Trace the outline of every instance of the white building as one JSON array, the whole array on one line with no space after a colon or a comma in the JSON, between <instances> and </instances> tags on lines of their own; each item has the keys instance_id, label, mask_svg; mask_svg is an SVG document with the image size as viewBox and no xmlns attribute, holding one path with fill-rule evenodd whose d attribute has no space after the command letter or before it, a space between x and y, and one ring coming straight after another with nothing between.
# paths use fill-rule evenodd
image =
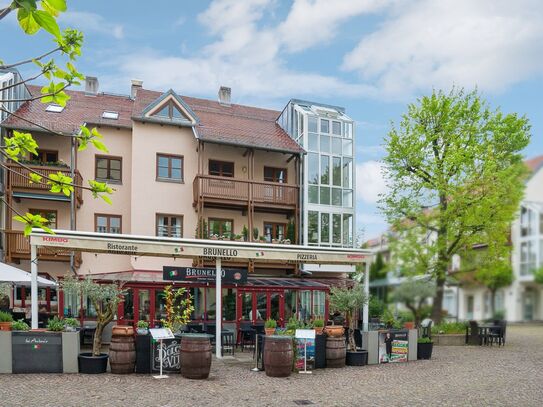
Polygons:
<instances>
[{"instance_id":1,"label":"white building","mask_svg":"<svg viewBox=\"0 0 543 407\"><path fill-rule=\"evenodd\" d=\"M286 106L278 120L279 125L295 140L302 146L307 153L302 162L300 170L301 228L302 244L335 247L353 247L356 240L354 230L355 224L355 208L354 129L353 120L345 114L345 109L341 107L293 99ZM304 270L308 272L320 271L347 272L355 271L353 267L325 265L305 265Z\"/></svg>"}]
</instances>

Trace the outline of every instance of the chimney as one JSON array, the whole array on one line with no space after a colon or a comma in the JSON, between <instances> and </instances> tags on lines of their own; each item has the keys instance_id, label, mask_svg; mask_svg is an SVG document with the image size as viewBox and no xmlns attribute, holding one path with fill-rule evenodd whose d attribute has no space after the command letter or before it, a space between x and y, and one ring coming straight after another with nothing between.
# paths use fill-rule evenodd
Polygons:
<instances>
[{"instance_id":1,"label":"chimney","mask_svg":"<svg viewBox=\"0 0 543 407\"><path fill-rule=\"evenodd\" d=\"M142 88L143 82L142 80L134 79L132 79L131 82L131 97L133 100L136 96L137 90Z\"/></svg>"},{"instance_id":2,"label":"chimney","mask_svg":"<svg viewBox=\"0 0 543 407\"><path fill-rule=\"evenodd\" d=\"M87 76L86 75L85 82L85 94L90 95L96 95L98 92L99 85L97 77Z\"/></svg>"},{"instance_id":3,"label":"chimney","mask_svg":"<svg viewBox=\"0 0 543 407\"><path fill-rule=\"evenodd\" d=\"M221 105L230 106L231 104L231 88L229 87L221 86L219 90L218 95L219 102Z\"/></svg>"}]
</instances>

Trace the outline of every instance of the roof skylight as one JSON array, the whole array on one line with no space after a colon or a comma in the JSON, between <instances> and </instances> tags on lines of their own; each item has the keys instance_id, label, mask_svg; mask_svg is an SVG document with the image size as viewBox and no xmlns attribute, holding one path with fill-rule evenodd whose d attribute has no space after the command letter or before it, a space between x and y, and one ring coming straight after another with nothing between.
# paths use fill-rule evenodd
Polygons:
<instances>
[{"instance_id":1,"label":"roof skylight","mask_svg":"<svg viewBox=\"0 0 543 407\"><path fill-rule=\"evenodd\" d=\"M117 120L119 116L119 114L118 112L110 111L104 111L102 115L102 118L107 119Z\"/></svg>"},{"instance_id":2,"label":"roof skylight","mask_svg":"<svg viewBox=\"0 0 543 407\"><path fill-rule=\"evenodd\" d=\"M63 111L64 109L64 107L56 104L51 104L47 106L46 109L47 112L52 112L59 113Z\"/></svg>"}]
</instances>

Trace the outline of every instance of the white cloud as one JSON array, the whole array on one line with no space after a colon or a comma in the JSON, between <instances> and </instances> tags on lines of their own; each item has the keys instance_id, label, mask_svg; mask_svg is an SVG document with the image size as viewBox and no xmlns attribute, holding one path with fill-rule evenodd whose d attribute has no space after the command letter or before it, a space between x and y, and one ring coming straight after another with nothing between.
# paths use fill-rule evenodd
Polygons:
<instances>
[{"instance_id":1,"label":"white cloud","mask_svg":"<svg viewBox=\"0 0 543 407\"><path fill-rule=\"evenodd\" d=\"M320 43L328 41L335 36L339 25L352 17L365 13L372 13L386 7L392 0L295 0L289 13L286 19L278 28L281 38L287 49L294 52L306 49Z\"/></svg>"},{"instance_id":2,"label":"white cloud","mask_svg":"<svg viewBox=\"0 0 543 407\"><path fill-rule=\"evenodd\" d=\"M59 21L65 25L72 26L84 32L93 32L105 35L112 36L117 39L122 39L124 36L124 29L123 25L109 22L105 18L98 14L90 12L72 11L68 11L59 15Z\"/></svg>"},{"instance_id":3,"label":"white cloud","mask_svg":"<svg viewBox=\"0 0 543 407\"><path fill-rule=\"evenodd\" d=\"M356 150L358 155L366 155L375 158L382 157L386 151L383 145L357 145Z\"/></svg>"},{"instance_id":4,"label":"white cloud","mask_svg":"<svg viewBox=\"0 0 543 407\"><path fill-rule=\"evenodd\" d=\"M373 82L384 95L395 96L408 95L411 91L435 87L449 88L452 84L469 87L478 86L481 90L499 91L517 82L543 73L543 5L540 0L518 0L513 2L509 0L408 0L391 9L391 14L381 27L361 40L357 47L344 57L343 69L360 72L362 82Z\"/></svg>"},{"instance_id":5,"label":"white cloud","mask_svg":"<svg viewBox=\"0 0 543 407\"><path fill-rule=\"evenodd\" d=\"M356 186L357 198L358 198L367 203L376 203L378 200L381 194L385 193L387 189L382 175L382 163L375 161L368 161L357 165L356 166Z\"/></svg>"},{"instance_id":6,"label":"white cloud","mask_svg":"<svg viewBox=\"0 0 543 407\"><path fill-rule=\"evenodd\" d=\"M330 96L339 94L355 96L372 92L371 86L348 83L335 77L315 73L295 71L287 68L281 57L283 44L278 26L259 28L259 24L265 13L270 11L275 2L271 0L215 0L198 18L199 22L204 25L215 38L198 53L187 57L166 55L150 50L138 50L137 54L121 55L115 63L123 76L143 78L146 87L161 89L172 87L184 93L208 94L216 91L221 84L233 87L233 100L249 95L254 98L270 99L287 96Z\"/></svg>"}]
</instances>

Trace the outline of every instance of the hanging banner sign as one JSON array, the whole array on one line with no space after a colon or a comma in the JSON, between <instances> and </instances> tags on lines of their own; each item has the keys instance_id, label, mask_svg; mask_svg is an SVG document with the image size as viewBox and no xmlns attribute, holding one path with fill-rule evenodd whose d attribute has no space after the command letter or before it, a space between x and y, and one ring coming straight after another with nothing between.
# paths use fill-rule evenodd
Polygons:
<instances>
[{"instance_id":1,"label":"hanging banner sign","mask_svg":"<svg viewBox=\"0 0 543 407\"><path fill-rule=\"evenodd\" d=\"M230 261L247 260L254 260L260 262L277 262L325 264L354 264L366 262L374 255L367 250L313 247L304 246L263 244L255 242L238 242L206 241L194 239L166 239L139 236L106 234L57 230L53 236L42 231L34 230L31 235L31 244L41 247L47 247L87 252L137 256L151 256L185 258L205 258L212 259L219 258Z\"/></svg>"},{"instance_id":2,"label":"hanging banner sign","mask_svg":"<svg viewBox=\"0 0 543 407\"><path fill-rule=\"evenodd\" d=\"M182 267L163 266L163 278L165 281L204 282L216 282L216 268ZM242 284L247 282L247 269L235 268L225 268L221 270L222 283L229 283Z\"/></svg>"}]
</instances>

